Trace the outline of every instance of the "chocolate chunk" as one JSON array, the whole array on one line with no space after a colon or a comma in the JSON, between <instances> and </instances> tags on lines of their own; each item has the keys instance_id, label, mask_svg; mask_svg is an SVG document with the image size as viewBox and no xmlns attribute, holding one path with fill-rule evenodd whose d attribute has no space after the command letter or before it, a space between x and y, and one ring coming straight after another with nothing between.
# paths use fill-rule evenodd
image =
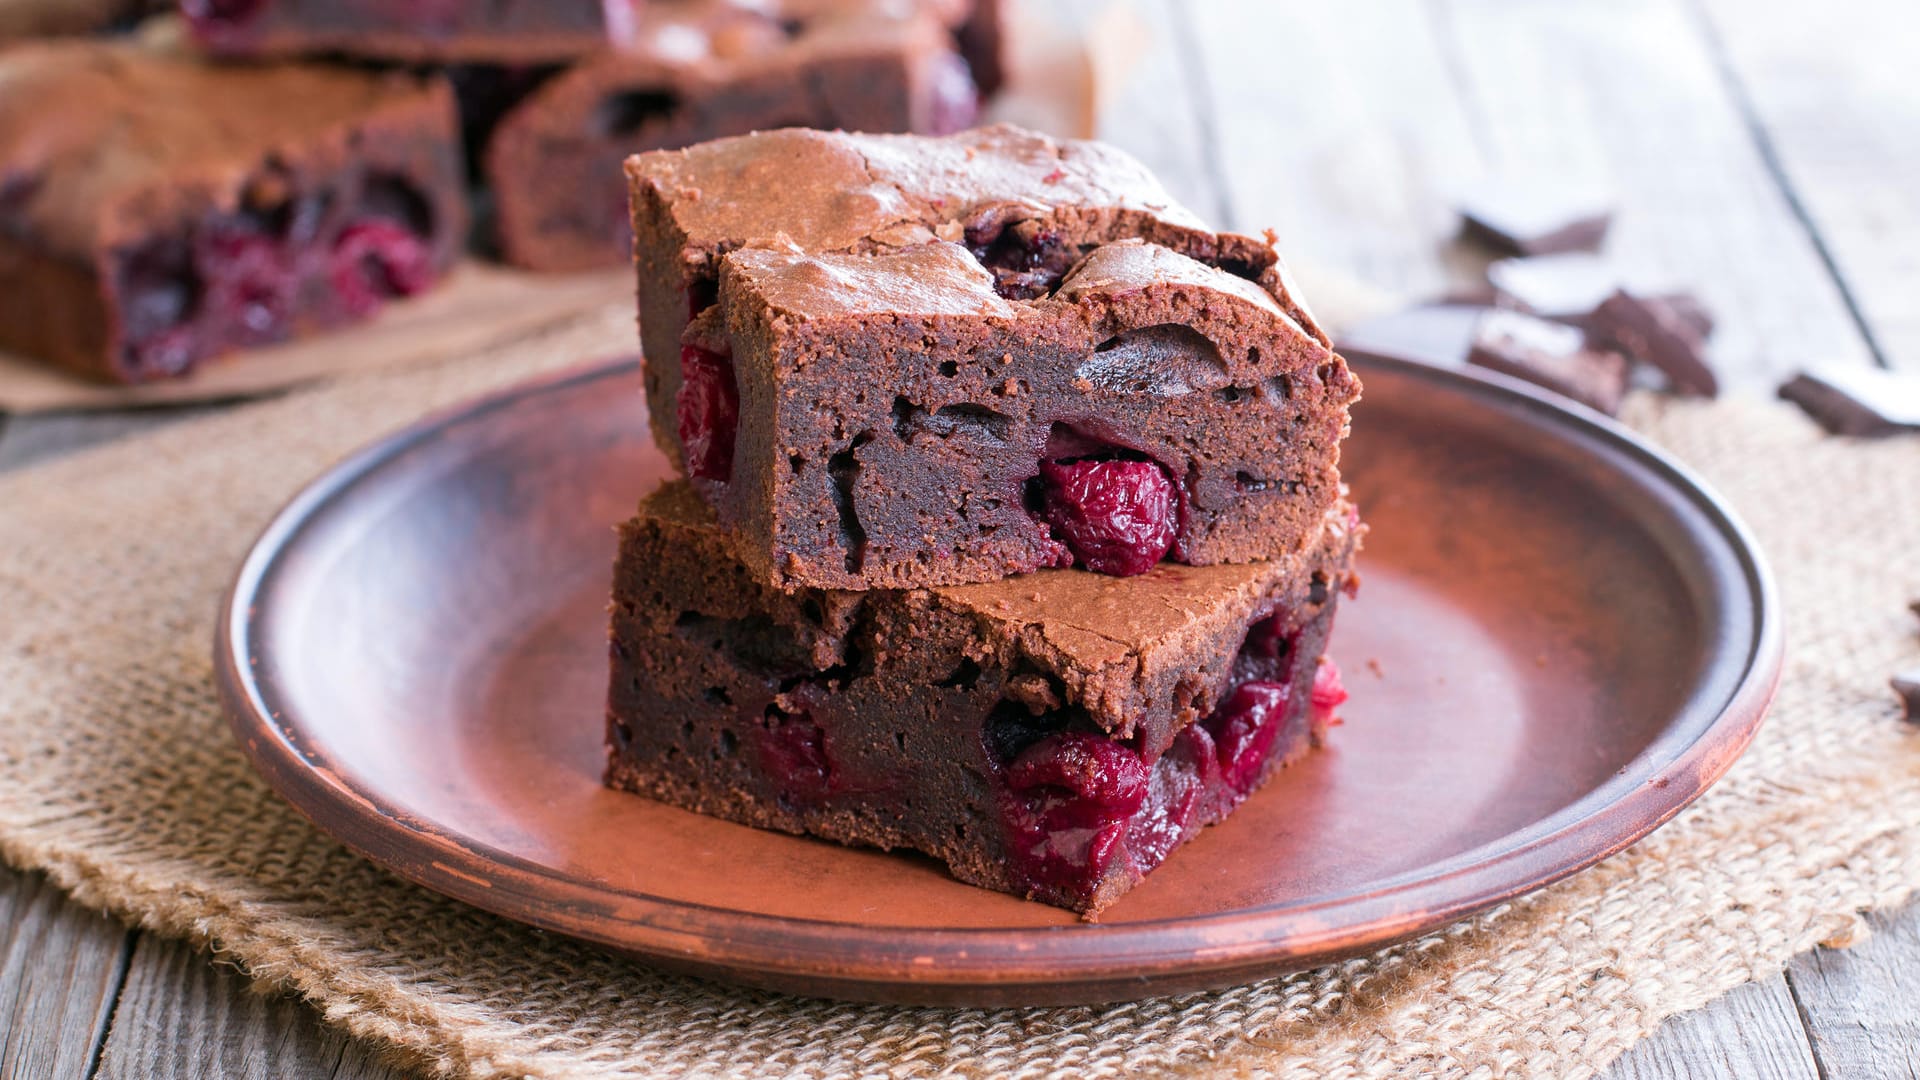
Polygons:
<instances>
[{"instance_id":1,"label":"chocolate chunk","mask_svg":"<svg viewBox=\"0 0 1920 1080\"><path fill-rule=\"evenodd\" d=\"M1627 388L1628 361L1618 353L1588 348L1583 332L1577 328L1512 311L1489 311L1479 323L1468 359L1468 363L1523 379L1609 415L1616 415Z\"/></svg>"},{"instance_id":2,"label":"chocolate chunk","mask_svg":"<svg viewBox=\"0 0 1920 1080\"><path fill-rule=\"evenodd\" d=\"M1670 305L1620 289L1595 309L1588 330L1595 343L1621 352L1634 360L1648 363L1663 372L1676 392L1713 398L1718 392L1718 378L1705 359L1704 338L1693 323Z\"/></svg>"},{"instance_id":3,"label":"chocolate chunk","mask_svg":"<svg viewBox=\"0 0 1920 1080\"><path fill-rule=\"evenodd\" d=\"M1541 177L1528 179L1508 178L1487 181L1459 201L1464 232L1499 249L1527 256L1597 249L1609 228L1612 214L1611 200L1591 186L1567 180Z\"/></svg>"},{"instance_id":4,"label":"chocolate chunk","mask_svg":"<svg viewBox=\"0 0 1920 1080\"><path fill-rule=\"evenodd\" d=\"M1890 680L1890 684L1896 693L1900 695L1905 711L1905 719L1911 722L1920 722L1920 670L1912 670L1896 675Z\"/></svg>"},{"instance_id":5,"label":"chocolate chunk","mask_svg":"<svg viewBox=\"0 0 1920 1080\"><path fill-rule=\"evenodd\" d=\"M1713 315L1698 296L1689 292L1675 292L1651 298L1650 302L1664 305L1682 322L1690 326L1702 340L1710 338L1716 325Z\"/></svg>"},{"instance_id":6,"label":"chocolate chunk","mask_svg":"<svg viewBox=\"0 0 1920 1080\"><path fill-rule=\"evenodd\" d=\"M1855 369L1833 369L1800 373L1779 388L1779 396L1796 403L1832 434L1850 436L1882 436L1909 429L1920 429L1920 378L1864 367Z\"/></svg>"},{"instance_id":7,"label":"chocolate chunk","mask_svg":"<svg viewBox=\"0 0 1920 1080\"><path fill-rule=\"evenodd\" d=\"M1619 267L1607 260L1588 252L1501 259L1488 266L1487 275L1500 305L1581 327L1591 325L1593 312L1614 293L1628 287ZM1702 301L1691 292L1675 291L1642 296L1647 305L1665 307L1704 341L1714 330L1714 320Z\"/></svg>"},{"instance_id":8,"label":"chocolate chunk","mask_svg":"<svg viewBox=\"0 0 1920 1080\"><path fill-rule=\"evenodd\" d=\"M1583 320L1622 286L1621 275L1615 265L1593 254L1577 252L1552 255L1503 259L1488 266L1487 276L1504 306L1510 306L1544 318L1570 322Z\"/></svg>"}]
</instances>

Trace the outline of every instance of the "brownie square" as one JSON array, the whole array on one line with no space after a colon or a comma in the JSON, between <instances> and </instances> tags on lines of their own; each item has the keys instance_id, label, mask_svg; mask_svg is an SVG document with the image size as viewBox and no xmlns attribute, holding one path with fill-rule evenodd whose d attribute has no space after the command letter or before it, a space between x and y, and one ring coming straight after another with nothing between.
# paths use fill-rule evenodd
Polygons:
<instances>
[{"instance_id":1,"label":"brownie square","mask_svg":"<svg viewBox=\"0 0 1920 1080\"><path fill-rule=\"evenodd\" d=\"M622 162L631 153L773 128L805 127L883 132L949 133L970 126L977 114L980 94L946 20L953 5L921 2L879 8L863 3L841 3L780 18L775 10L757 10L718 0L651 5L646 23L633 45L585 60L544 83L501 117L486 146L484 169L495 198L500 252L511 263L542 271L620 264L631 256L631 232Z\"/></svg>"},{"instance_id":2,"label":"brownie square","mask_svg":"<svg viewBox=\"0 0 1920 1080\"><path fill-rule=\"evenodd\" d=\"M126 43L70 42L22 46L0 54L0 345L99 379L130 383L179 374L210 357L363 318L391 298L429 287L457 259L466 229L456 119L450 91L440 79L313 66L217 66L165 48Z\"/></svg>"},{"instance_id":3,"label":"brownie square","mask_svg":"<svg viewBox=\"0 0 1920 1080\"><path fill-rule=\"evenodd\" d=\"M1338 494L1338 450L1360 385L1288 289L1270 242L1207 231L1168 198L1136 162L1110 149L997 126L946 139L775 131L630 161L650 402L657 438L682 463L761 580L787 587L870 588L985 581L1069 562L1116 574L1138 573L1164 557L1196 565L1264 559L1298 549Z\"/></svg>"},{"instance_id":4,"label":"brownie square","mask_svg":"<svg viewBox=\"0 0 1920 1080\"><path fill-rule=\"evenodd\" d=\"M476 62L527 63L556 62L578 57L627 39L644 12L643 0L384 0L377 2L343 2L339 0L180 0L182 10L195 37L208 49L229 56L278 56L327 54L413 62Z\"/></svg>"},{"instance_id":5,"label":"brownie square","mask_svg":"<svg viewBox=\"0 0 1920 1080\"><path fill-rule=\"evenodd\" d=\"M919 850L945 862L959 879L1093 914L1109 905L1166 856L1322 738L1343 695L1335 668L1321 657L1340 592L1349 588L1360 527L1349 506L1337 505L1302 552L1269 562L1202 568L1165 567L1125 580L1070 569L999 582L928 589L850 591L770 588L733 556L729 538L688 485L661 488L622 529L613 588L606 783L729 820L855 844Z\"/></svg>"}]
</instances>

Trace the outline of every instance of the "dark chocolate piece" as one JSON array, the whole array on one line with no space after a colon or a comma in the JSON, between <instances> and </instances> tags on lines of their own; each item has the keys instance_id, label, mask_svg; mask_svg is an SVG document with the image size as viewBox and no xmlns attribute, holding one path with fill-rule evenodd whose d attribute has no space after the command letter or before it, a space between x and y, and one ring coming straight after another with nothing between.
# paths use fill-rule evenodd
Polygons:
<instances>
[{"instance_id":1,"label":"dark chocolate piece","mask_svg":"<svg viewBox=\"0 0 1920 1080\"><path fill-rule=\"evenodd\" d=\"M655 492L623 528L613 584L607 784L748 824L865 845L919 850L944 861L961 880L1093 914L1109 905L1163 859L1323 736L1342 697L1336 669L1321 656L1339 596L1350 583L1357 532L1349 506L1336 506L1305 551L1271 563L1157 571L1126 580L1061 569L985 584L930 589L786 592L766 587L738 559L706 506L681 482Z\"/></svg>"},{"instance_id":2,"label":"dark chocolate piece","mask_svg":"<svg viewBox=\"0 0 1920 1080\"><path fill-rule=\"evenodd\" d=\"M1490 311L1481 319L1468 359L1469 363L1523 379L1611 416L1617 414L1628 384L1629 364L1625 358L1614 352L1589 348L1581 329L1518 312Z\"/></svg>"},{"instance_id":3,"label":"dark chocolate piece","mask_svg":"<svg viewBox=\"0 0 1920 1080\"><path fill-rule=\"evenodd\" d=\"M1901 698L1904 709L1904 717L1907 721L1920 723L1920 669L1895 675L1890 681L1890 685Z\"/></svg>"},{"instance_id":4,"label":"dark chocolate piece","mask_svg":"<svg viewBox=\"0 0 1920 1080\"><path fill-rule=\"evenodd\" d=\"M944 18L953 5L921 1L879 9L862 0L808 6L804 14L785 18L722 0L655 0L633 45L588 59L545 82L505 113L494 127L484 155L485 173L494 196L501 254L507 261L537 270L565 270L626 263L632 253L627 187L621 164L630 153L689 145L725 136L786 127L945 134L973 125L981 97Z\"/></svg>"},{"instance_id":5,"label":"dark chocolate piece","mask_svg":"<svg viewBox=\"0 0 1920 1080\"><path fill-rule=\"evenodd\" d=\"M364 318L390 298L424 291L452 265L465 239L465 210L456 120L450 88L437 78L308 65L215 66L178 50L131 42L74 41L20 46L0 55L0 345L99 379L132 382L180 374L206 358Z\"/></svg>"},{"instance_id":6,"label":"dark chocolate piece","mask_svg":"<svg viewBox=\"0 0 1920 1080\"><path fill-rule=\"evenodd\" d=\"M1500 304L1549 319L1583 327L1592 325L1595 309L1626 285L1617 267L1606 259L1590 253L1577 252L1499 260L1488 266L1487 275ZM1703 339L1710 336L1714 327L1712 316L1696 295L1681 291L1646 295L1641 298L1648 305L1664 306Z\"/></svg>"},{"instance_id":7,"label":"dark chocolate piece","mask_svg":"<svg viewBox=\"0 0 1920 1080\"><path fill-rule=\"evenodd\" d=\"M1544 255L1564 252L1597 250L1610 226L1613 209L1611 200L1601 192L1573 180L1541 177L1528 179L1498 178L1483 182L1459 202L1465 232L1498 249L1524 255Z\"/></svg>"},{"instance_id":8,"label":"dark chocolate piece","mask_svg":"<svg viewBox=\"0 0 1920 1080\"><path fill-rule=\"evenodd\" d=\"M1704 338L1682 313L1669 305L1623 290L1615 292L1595 310L1588 327L1594 342L1619 351L1634 360L1651 365L1664 373L1673 389L1682 394L1710 397L1718 395L1718 378L1706 360Z\"/></svg>"},{"instance_id":9,"label":"dark chocolate piece","mask_svg":"<svg viewBox=\"0 0 1920 1080\"><path fill-rule=\"evenodd\" d=\"M1164 556L1196 565L1270 558L1297 548L1338 494L1337 452L1359 384L1288 292L1268 243L1205 231L1169 202L1137 163L1110 149L996 126L949 139L778 131L632 159L650 401L664 437L761 579L788 587L873 588L983 581L1070 562L1119 574L1138 572ZM689 308L703 313L685 333Z\"/></svg>"},{"instance_id":10,"label":"dark chocolate piece","mask_svg":"<svg viewBox=\"0 0 1920 1080\"><path fill-rule=\"evenodd\" d=\"M1831 433L1846 436L1881 436L1920 428L1920 377L1863 367L1859 368L1835 368L1799 373L1779 388L1779 396L1797 404Z\"/></svg>"}]
</instances>

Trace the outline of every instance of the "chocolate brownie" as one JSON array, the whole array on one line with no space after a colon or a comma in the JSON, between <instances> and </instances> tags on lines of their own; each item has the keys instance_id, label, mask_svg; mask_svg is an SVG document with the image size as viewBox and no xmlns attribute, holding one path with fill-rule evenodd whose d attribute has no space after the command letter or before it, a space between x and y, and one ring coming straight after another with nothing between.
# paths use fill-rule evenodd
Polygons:
<instances>
[{"instance_id":1,"label":"chocolate brownie","mask_svg":"<svg viewBox=\"0 0 1920 1080\"><path fill-rule=\"evenodd\" d=\"M622 529L613 591L606 781L612 786L747 824L865 845L919 850L942 860L964 881L1093 914L1110 904L1181 844L1322 738L1343 695L1336 668L1321 656L1340 592L1350 588L1359 528L1349 506L1337 505L1302 552L1273 562L1202 568L1165 567L1126 581L1068 569L991 583L929 589L783 592L766 586L736 558L709 510L683 481L660 489Z\"/></svg>"},{"instance_id":2,"label":"chocolate brownie","mask_svg":"<svg viewBox=\"0 0 1920 1080\"><path fill-rule=\"evenodd\" d=\"M629 39L645 0L356 0L180 0L180 5L196 38L209 49L225 55L256 56L328 53L400 61L539 63L572 59Z\"/></svg>"},{"instance_id":3,"label":"chocolate brownie","mask_svg":"<svg viewBox=\"0 0 1920 1080\"><path fill-rule=\"evenodd\" d=\"M126 28L143 16L162 7L162 0L0 0L0 43L45 37L83 35Z\"/></svg>"},{"instance_id":4,"label":"chocolate brownie","mask_svg":"<svg viewBox=\"0 0 1920 1080\"><path fill-rule=\"evenodd\" d=\"M973 124L980 95L937 3L875 5L864 0L846 0L782 18L777 10L753 10L724 0L655 2L634 45L584 61L542 84L498 121L486 147L484 172L495 197L500 250L506 260L532 269L555 270L621 264L631 255L627 190L620 163L634 152L783 127L842 128L861 131L947 133Z\"/></svg>"},{"instance_id":5,"label":"chocolate brownie","mask_svg":"<svg viewBox=\"0 0 1920 1080\"><path fill-rule=\"evenodd\" d=\"M869 588L984 581L1070 562L1112 573L1137 573L1165 556L1196 565L1264 559L1297 548L1338 494L1338 451L1358 382L1287 288L1270 242L1208 231L1170 200L1135 161L1110 149L996 126L945 139L777 131L632 159L643 331L656 438L682 463L761 580L789 587Z\"/></svg>"},{"instance_id":6,"label":"chocolate brownie","mask_svg":"<svg viewBox=\"0 0 1920 1080\"><path fill-rule=\"evenodd\" d=\"M438 79L298 65L267 67L209 65L178 52L131 43L67 42L22 46L0 54L0 347L33 355L98 379L134 382L182 373L208 357L365 317L393 296L417 293L432 284L456 259L466 232L456 122L450 90Z\"/></svg>"}]
</instances>

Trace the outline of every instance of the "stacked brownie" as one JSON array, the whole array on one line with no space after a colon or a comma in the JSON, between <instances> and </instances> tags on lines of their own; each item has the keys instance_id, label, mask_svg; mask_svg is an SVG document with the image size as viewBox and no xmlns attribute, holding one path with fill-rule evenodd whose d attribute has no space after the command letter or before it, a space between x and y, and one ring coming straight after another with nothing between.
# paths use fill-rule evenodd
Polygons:
<instances>
[{"instance_id":1,"label":"stacked brownie","mask_svg":"<svg viewBox=\"0 0 1920 1080\"><path fill-rule=\"evenodd\" d=\"M1360 386L1290 289L1270 242L1211 230L1173 202L1137 162L1111 149L998 126L944 138L774 131L637 156L627 163L654 436L686 475L651 495L623 528L613 590L607 783L748 824L936 856L960 879L1094 914L1325 734L1344 692L1323 651L1339 595L1351 588L1360 524L1339 480L1338 451Z\"/></svg>"},{"instance_id":2,"label":"stacked brownie","mask_svg":"<svg viewBox=\"0 0 1920 1080\"><path fill-rule=\"evenodd\" d=\"M965 128L1002 77L999 0L611 0L336 3L313 0L180 0L183 20L155 20L139 36L22 43L0 50L0 346L105 381L138 382L180 375L217 356L362 320L392 299L423 292L444 275L467 244L469 173L486 188L493 246L506 261L539 271L619 265L630 253L623 160L629 153L782 126L941 132ZM0 40L111 29L150 2L59 7L0 1Z\"/></svg>"}]
</instances>

